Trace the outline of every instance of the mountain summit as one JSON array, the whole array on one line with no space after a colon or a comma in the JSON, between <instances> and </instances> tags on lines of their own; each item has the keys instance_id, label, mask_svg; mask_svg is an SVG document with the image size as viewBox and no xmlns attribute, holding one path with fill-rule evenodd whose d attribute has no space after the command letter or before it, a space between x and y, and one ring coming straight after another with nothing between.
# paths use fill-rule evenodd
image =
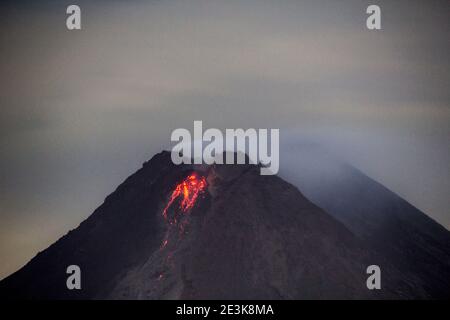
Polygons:
<instances>
[{"instance_id":1,"label":"mountain summit","mask_svg":"<svg viewBox=\"0 0 450 320\"><path fill-rule=\"evenodd\" d=\"M424 297L421 292L416 292L413 282L393 267L382 273L382 290L369 290L366 286L368 265L391 266L387 259L371 249L342 223L306 199L298 189L277 176L261 176L257 165L173 165L168 151L156 155L120 185L89 218L34 258L20 270L0 282L0 296L4 298L53 299L325 299L408 298ZM69 265L78 265L81 270L81 290L68 290L66 286L66 270Z\"/></svg>"}]
</instances>

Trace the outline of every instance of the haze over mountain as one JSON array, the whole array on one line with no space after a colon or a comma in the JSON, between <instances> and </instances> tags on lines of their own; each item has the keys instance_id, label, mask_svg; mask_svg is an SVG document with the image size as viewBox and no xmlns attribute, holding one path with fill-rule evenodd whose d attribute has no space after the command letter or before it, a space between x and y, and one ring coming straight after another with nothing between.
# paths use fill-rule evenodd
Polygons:
<instances>
[{"instance_id":1,"label":"haze over mountain","mask_svg":"<svg viewBox=\"0 0 450 320\"><path fill-rule=\"evenodd\" d=\"M426 296L437 298L450 298L450 232L422 212L382 185L368 177L357 169L345 163L316 144L304 143L291 147L290 157L281 158L286 162L281 165L282 171L280 175L298 187L308 198L342 223L368 247L382 256L391 263L390 267L394 267L405 275L414 279L416 290L423 290Z\"/></svg>"}]
</instances>

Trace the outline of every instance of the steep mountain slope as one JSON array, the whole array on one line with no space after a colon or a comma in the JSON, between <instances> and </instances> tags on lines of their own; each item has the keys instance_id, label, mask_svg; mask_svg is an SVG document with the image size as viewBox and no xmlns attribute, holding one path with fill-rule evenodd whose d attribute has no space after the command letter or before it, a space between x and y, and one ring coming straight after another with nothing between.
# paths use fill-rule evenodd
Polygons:
<instances>
[{"instance_id":1,"label":"steep mountain slope","mask_svg":"<svg viewBox=\"0 0 450 320\"><path fill-rule=\"evenodd\" d=\"M250 298L261 299L338 298L409 298L422 296L420 291L414 292L414 284L391 268L383 274L384 284L382 290L367 290L366 285L366 266L376 263L385 264L389 263L367 249L364 244L339 222L310 202L293 186L276 176L261 176L256 165L226 165L210 166L172 165L169 152L162 152L154 157L118 187L92 215L77 228L40 253L24 267L0 283L0 297L5 298L67 299L166 299L187 298L191 299ZM82 271L82 290L68 290L66 286L66 267L72 264L79 265Z\"/></svg>"},{"instance_id":2,"label":"steep mountain slope","mask_svg":"<svg viewBox=\"0 0 450 320\"><path fill-rule=\"evenodd\" d=\"M428 298L437 298L446 299L450 298L450 232L394 193L353 167L338 160L318 146L305 144L292 149L291 157L281 167L286 170L280 174L296 186L312 201L340 221L359 238L364 242L366 246L390 262L389 268L394 268L403 274L414 288L415 292L422 292Z\"/></svg>"}]
</instances>

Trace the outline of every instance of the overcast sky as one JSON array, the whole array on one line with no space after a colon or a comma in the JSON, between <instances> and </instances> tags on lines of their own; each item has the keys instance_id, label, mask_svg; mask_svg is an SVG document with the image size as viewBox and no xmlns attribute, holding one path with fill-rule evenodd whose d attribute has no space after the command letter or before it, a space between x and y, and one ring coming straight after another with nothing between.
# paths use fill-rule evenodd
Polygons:
<instances>
[{"instance_id":1,"label":"overcast sky","mask_svg":"<svg viewBox=\"0 0 450 320\"><path fill-rule=\"evenodd\" d=\"M0 279L14 271L88 216L119 183L136 170L155 153L170 145L170 134L174 128L192 128L194 120L203 120L205 128L280 128L281 139L301 138L318 142L395 192L445 226L450 227L449 199L450 183L450 86L449 1L257 1L171 0L163 1L75 1L82 9L82 31L67 31L65 24L67 1L40 1L2 2L0 25L1 48L0 141ZM365 26L367 5L377 3L382 8L382 31L368 31ZM288 156L288 150L282 150L280 157Z\"/></svg>"}]
</instances>

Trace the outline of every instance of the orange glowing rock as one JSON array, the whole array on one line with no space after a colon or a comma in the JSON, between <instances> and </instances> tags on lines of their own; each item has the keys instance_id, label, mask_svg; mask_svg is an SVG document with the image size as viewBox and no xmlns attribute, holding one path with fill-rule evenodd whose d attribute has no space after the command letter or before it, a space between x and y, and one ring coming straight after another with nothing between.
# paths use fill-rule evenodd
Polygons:
<instances>
[{"instance_id":1,"label":"orange glowing rock","mask_svg":"<svg viewBox=\"0 0 450 320\"><path fill-rule=\"evenodd\" d=\"M163 211L163 216L167 221L167 212L170 207L177 198L182 197L179 208L183 214L185 213L193 207L200 194L202 194L205 190L207 185L205 176L200 176L196 173L193 173L187 177L175 187L166 206Z\"/></svg>"}]
</instances>

